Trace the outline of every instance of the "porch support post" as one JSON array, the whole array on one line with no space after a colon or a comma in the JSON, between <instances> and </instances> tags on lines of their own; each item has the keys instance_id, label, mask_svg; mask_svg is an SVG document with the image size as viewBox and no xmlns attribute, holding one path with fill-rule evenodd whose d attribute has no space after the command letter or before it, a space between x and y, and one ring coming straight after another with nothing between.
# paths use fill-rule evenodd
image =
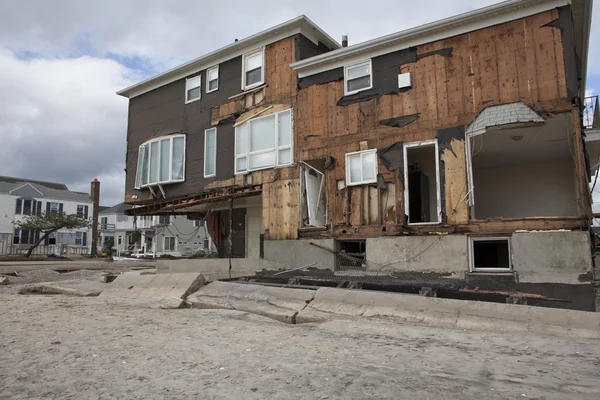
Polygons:
<instances>
[{"instance_id":1,"label":"porch support post","mask_svg":"<svg viewBox=\"0 0 600 400\"><path fill-rule=\"evenodd\" d=\"M573 105L572 112L571 111L573 133L574 151L574 159L576 170L578 193L578 214L591 222L592 220L591 196L585 162L582 136L580 112L578 105Z\"/></svg>"}]
</instances>

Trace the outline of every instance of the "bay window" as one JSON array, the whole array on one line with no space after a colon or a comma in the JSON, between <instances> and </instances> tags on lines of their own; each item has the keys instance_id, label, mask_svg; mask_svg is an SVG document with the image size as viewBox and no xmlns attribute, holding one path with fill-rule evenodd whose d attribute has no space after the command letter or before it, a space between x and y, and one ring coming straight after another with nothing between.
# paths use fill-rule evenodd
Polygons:
<instances>
[{"instance_id":1,"label":"bay window","mask_svg":"<svg viewBox=\"0 0 600 400\"><path fill-rule=\"evenodd\" d=\"M172 183L184 181L185 149L185 135L175 135L151 140L143 144L139 148L135 187L137 189L151 185Z\"/></svg>"},{"instance_id":2,"label":"bay window","mask_svg":"<svg viewBox=\"0 0 600 400\"><path fill-rule=\"evenodd\" d=\"M292 161L292 110L288 110L262 117L256 118L246 122L236 127L235 138L235 173L242 173L279 166L291 165Z\"/></svg>"}]
</instances>

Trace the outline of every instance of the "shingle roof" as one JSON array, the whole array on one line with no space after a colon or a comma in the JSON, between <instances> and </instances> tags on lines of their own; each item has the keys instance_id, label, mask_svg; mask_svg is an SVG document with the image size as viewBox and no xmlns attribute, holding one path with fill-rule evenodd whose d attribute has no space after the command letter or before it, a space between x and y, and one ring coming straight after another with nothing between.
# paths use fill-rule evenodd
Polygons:
<instances>
[{"instance_id":1,"label":"shingle roof","mask_svg":"<svg viewBox=\"0 0 600 400\"><path fill-rule=\"evenodd\" d=\"M27 178L20 178L0 176L0 193L10 193L11 190L16 189L28 183L37 190L42 193L44 197L60 200L90 202L92 201L91 196L87 193L77 192L68 190L68 188L65 184L26 179Z\"/></svg>"},{"instance_id":2,"label":"shingle roof","mask_svg":"<svg viewBox=\"0 0 600 400\"><path fill-rule=\"evenodd\" d=\"M126 204L123 202L111 207L101 211L99 214L124 214L124 211L128 210L132 208L132 204Z\"/></svg>"}]
</instances>

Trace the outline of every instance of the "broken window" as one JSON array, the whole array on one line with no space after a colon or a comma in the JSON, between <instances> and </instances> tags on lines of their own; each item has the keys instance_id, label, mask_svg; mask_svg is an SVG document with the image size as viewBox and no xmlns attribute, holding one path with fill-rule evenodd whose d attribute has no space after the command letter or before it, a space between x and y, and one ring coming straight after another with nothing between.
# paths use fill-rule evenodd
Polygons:
<instances>
[{"instance_id":1,"label":"broken window","mask_svg":"<svg viewBox=\"0 0 600 400\"><path fill-rule=\"evenodd\" d=\"M302 218L302 226L325 226L327 222L326 197L324 168L325 160L314 160L301 163Z\"/></svg>"},{"instance_id":2,"label":"broken window","mask_svg":"<svg viewBox=\"0 0 600 400\"><path fill-rule=\"evenodd\" d=\"M186 80L186 104L200 99L201 97L201 89L200 91L201 83L201 76L195 76L197 77L190 78Z\"/></svg>"},{"instance_id":3,"label":"broken window","mask_svg":"<svg viewBox=\"0 0 600 400\"><path fill-rule=\"evenodd\" d=\"M207 78L206 76L207 83L206 92L209 93L217 90L218 89L219 79L219 66L217 65L207 70Z\"/></svg>"},{"instance_id":4,"label":"broken window","mask_svg":"<svg viewBox=\"0 0 600 400\"><path fill-rule=\"evenodd\" d=\"M545 217L561 217L577 215L577 185L574 155L573 131L570 112L557 115L542 122L515 123L492 127L469 133L467 143L467 160L469 167L469 204L471 208L471 217L475 219Z\"/></svg>"},{"instance_id":5,"label":"broken window","mask_svg":"<svg viewBox=\"0 0 600 400\"><path fill-rule=\"evenodd\" d=\"M262 117L256 118L243 123L235 128L235 173L241 173L279 166L289 165L292 161L292 110L287 110L281 112Z\"/></svg>"},{"instance_id":6,"label":"broken window","mask_svg":"<svg viewBox=\"0 0 600 400\"><path fill-rule=\"evenodd\" d=\"M354 240L336 240L336 247L335 270L354 270L358 269L361 270L366 269L366 240L362 239L358 239Z\"/></svg>"},{"instance_id":7,"label":"broken window","mask_svg":"<svg viewBox=\"0 0 600 400\"><path fill-rule=\"evenodd\" d=\"M184 178L185 150L185 135L174 135L168 137L156 139L142 144L139 148L135 187L138 189L150 185L174 183L175 182L182 182Z\"/></svg>"},{"instance_id":8,"label":"broken window","mask_svg":"<svg viewBox=\"0 0 600 400\"><path fill-rule=\"evenodd\" d=\"M471 271L505 272L511 270L511 260L509 238L483 237L469 237Z\"/></svg>"},{"instance_id":9,"label":"broken window","mask_svg":"<svg viewBox=\"0 0 600 400\"><path fill-rule=\"evenodd\" d=\"M264 75L263 62L264 56L263 49L261 48L243 56L243 80L242 89L244 90L252 88L260 85L264 83Z\"/></svg>"},{"instance_id":10,"label":"broken window","mask_svg":"<svg viewBox=\"0 0 600 400\"><path fill-rule=\"evenodd\" d=\"M378 168L376 156L376 149L356 152L346 154L346 182L348 186L375 183L377 179Z\"/></svg>"},{"instance_id":11,"label":"broken window","mask_svg":"<svg viewBox=\"0 0 600 400\"><path fill-rule=\"evenodd\" d=\"M439 168L437 140L414 143L409 143L404 145L404 155L405 211L408 217L409 224L415 224L438 223L440 220L440 211Z\"/></svg>"},{"instance_id":12,"label":"broken window","mask_svg":"<svg viewBox=\"0 0 600 400\"><path fill-rule=\"evenodd\" d=\"M372 71L371 60L370 60L359 63L344 68L345 82L345 95L348 95L372 88Z\"/></svg>"}]
</instances>

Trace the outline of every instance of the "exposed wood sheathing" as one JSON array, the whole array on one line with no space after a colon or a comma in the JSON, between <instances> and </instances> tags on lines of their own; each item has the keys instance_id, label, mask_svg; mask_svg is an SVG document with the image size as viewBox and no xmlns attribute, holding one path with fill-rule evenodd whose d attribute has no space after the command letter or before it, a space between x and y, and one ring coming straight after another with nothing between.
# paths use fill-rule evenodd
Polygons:
<instances>
[{"instance_id":1,"label":"exposed wood sheathing","mask_svg":"<svg viewBox=\"0 0 600 400\"><path fill-rule=\"evenodd\" d=\"M262 212L263 222L265 229L265 238L270 239L295 239L298 237L299 219L300 179L296 178L294 179L285 179L263 184L263 208Z\"/></svg>"},{"instance_id":2,"label":"exposed wood sheathing","mask_svg":"<svg viewBox=\"0 0 600 400\"><path fill-rule=\"evenodd\" d=\"M345 154L360 150L360 143L366 141L369 149L382 149L395 143L407 143L438 138L438 131L448 128L468 126L484 108L491 106L521 101L536 110L543 110L550 114L572 110L567 94L561 34L561 30L542 26L558 17L558 10L553 10L533 16L416 47L416 61L412 62L405 57L394 66L388 66L391 75L408 72L412 73L412 89L373 98L365 97L361 101L339 104L344 95L343 80L339 79L340 71L336 70L301 79L297 96L296 133L296 154L300 160L332 157L336 160L334 169L327 172L329 181L329 212L333 217L334 229L371 225L379 232L381 223L402 223L404 214L402 172L388 170L378 157L378 171L389 186L382 198L390 199L388 206L382 205L381 215L373 215L373 202L377 203L369 187L338 188L337 181L345 180ZM445 146L440 146L440 166L443 215L449 224L468 224L468 210L466 204L467 176L464 136L450 139ZM389 192L390 184L394 184L393 192Z\"/></svg>"}]
</instances>

